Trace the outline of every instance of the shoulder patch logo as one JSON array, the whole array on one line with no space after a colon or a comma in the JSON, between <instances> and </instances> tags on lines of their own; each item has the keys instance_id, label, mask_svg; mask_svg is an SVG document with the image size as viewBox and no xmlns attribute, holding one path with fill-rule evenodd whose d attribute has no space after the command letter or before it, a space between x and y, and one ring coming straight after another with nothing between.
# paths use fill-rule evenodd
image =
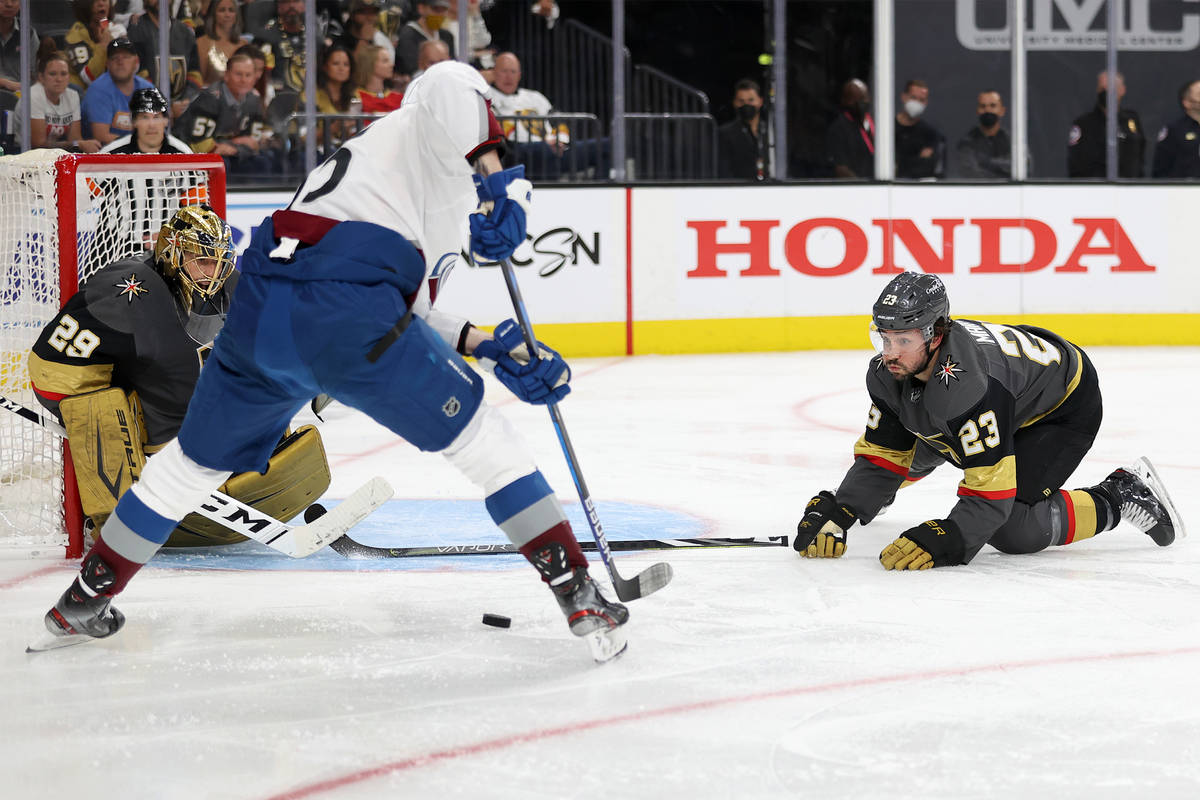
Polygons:
<instances>
[{"instance_id":1,"label":"shoulder patch logo","mask_svg":"<svg viewBox=\"0 0 1200 800\"><path fill-rule=\"evenodd\" d=\"M128 303L132 303L132 299L148 292L149 290L143 287L141 281L129 276L119 283L114 285L120 290L117 296L125 296Z\"/></svg>"},{"instance_id":2,"label":"shoulder patch logo","mask_svg":"<svg viewBox=\"0 0 1200 800\"><path fill-rule=\"evenodd\" d=\"M952 362L950 355L939 365L933 374L942 382L944 386L949 386L951 379L955 381L959 381L958 373L966 372L957 365L959 364Z\"/></svg>"}]
</instances>

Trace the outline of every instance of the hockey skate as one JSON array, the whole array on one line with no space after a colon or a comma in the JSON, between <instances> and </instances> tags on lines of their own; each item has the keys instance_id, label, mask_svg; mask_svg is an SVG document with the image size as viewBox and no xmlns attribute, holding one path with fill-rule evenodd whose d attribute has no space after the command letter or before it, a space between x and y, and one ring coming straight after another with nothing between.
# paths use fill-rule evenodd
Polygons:
<instances>
[{"instance_id":1,"label":"hockey skate","mask_svg":"<svg viewBox=\"0 0 1200 800\"><path fill-rule=\"evenodd\" d=\"M27 652L38 652L55 649L110 636L120 630L125 621L124 615L111 605L111 597L104 592L113 584L113 576L110 568L98 555L92 554L85 559L81 573L45 616L44 623L48 634L27 646Z\"/></svg>"},{"instance_id":2,"label":"hockey skate","mask_svg":"<svg viewBox=\"0 0 1200 800\"><path fill-rule=\"evenodd\" d=\"M551 587L573 633L586 641L594 659L601 663L611 660L625 651L627 643L622 627L629 619L628 609L622 604L608 601L602 594L598 586L584 568L576 568L571 572L564 574L558 583L552 583Z\"/></svg>"},{"instance_id":3,"label":"hockey skate","mask_svg":"<svg viewBox=\"0 0 1200 800\"><path fill-rule=\"evenodd\" d=\"M1116 469L1099 485L1114 501L1113 506L1119 508L1122 519L1130 523L1149 536L1159 546L1167 546L1186 535L1182 520L1178 514L1164 485L1150 461L1144 457L1140 457L1129 467Z\"/></svg>"}]
</instances>

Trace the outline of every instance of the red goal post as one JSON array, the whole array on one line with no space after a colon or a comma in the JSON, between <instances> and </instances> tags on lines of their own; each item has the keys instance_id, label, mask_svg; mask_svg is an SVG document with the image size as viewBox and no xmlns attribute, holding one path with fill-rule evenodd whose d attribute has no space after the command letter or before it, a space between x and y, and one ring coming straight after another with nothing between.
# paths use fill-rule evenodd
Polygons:
<instances>
[{"instance_id":1,"label":"red goal post","mask_svg":"<svg viewBox=\"0 0 1200 800\"><path fill-rule=\"evenodd\" d=\"M180 206L207 202L224 218L226 186L223 160L218 155L76 155L57 150L38 150L0 159L0 302L0 394L33 409L39 406L28 381L27 356L40 331L91 274L117 260L139 254L152 245L160 228ZM61 545L70 559L83 553L83 519L67 446L54 434L9 412L0 412L0 545L39 550Z\"/></svg>"}]
</instances>

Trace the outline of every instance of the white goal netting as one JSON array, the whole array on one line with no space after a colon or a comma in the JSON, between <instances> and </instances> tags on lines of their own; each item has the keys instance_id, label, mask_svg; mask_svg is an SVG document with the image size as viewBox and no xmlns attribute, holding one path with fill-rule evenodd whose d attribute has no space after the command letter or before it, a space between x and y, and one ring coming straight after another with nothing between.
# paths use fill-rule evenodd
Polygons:
<instances>
[{"instance_id":1,"label":"white goal netting","mask_svg":"<svg viewBox=\"0 0 1200 800\"><path fill-rule=\"evenodd\" d=\"M179 156L73 156L57 150L40 150L0 159L0 257L4 258L0 280L0 396L35 410L42 410L30 386L26 357L43 328L77 287L98 269L151 247L163 223L182 205L212 201L223 214L224 182L219 158ZM55 434L9 411L0 409L0 547L66 546L70 555L82 544L79 521L70 501L70 478L64 479L62 440Z\"/></svg>"}]
</instances>

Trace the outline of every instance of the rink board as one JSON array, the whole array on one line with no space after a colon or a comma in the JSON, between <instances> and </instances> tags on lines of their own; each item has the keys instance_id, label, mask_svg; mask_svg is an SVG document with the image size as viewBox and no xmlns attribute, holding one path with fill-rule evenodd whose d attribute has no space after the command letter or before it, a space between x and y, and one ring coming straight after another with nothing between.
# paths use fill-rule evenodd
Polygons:
<instances>
[{"instance_id":1,"label":"rink board","mask_svg":"<svg viewBox=\"0 0 1200 800\"><path fill-rule=\"evenodd\" d=\"M1194 223L1189 212L1200 200L1200 187L1080 185L964 186L798 185L775 187L538 187L529 221L529 241L513 256L522 291L539 335L572 356L855 348L863 346L870 305L890 276L906 268L936 273L947 283L955 315L1041 324L1088 345L1200 344L1200 276L1194 252ZM441 306L484 327L513 315L498 267L460 262L442 289ZM228 213L240 248L265 214L289 202L289 193L232 194Z\"/></svg>"}]
</instances>

